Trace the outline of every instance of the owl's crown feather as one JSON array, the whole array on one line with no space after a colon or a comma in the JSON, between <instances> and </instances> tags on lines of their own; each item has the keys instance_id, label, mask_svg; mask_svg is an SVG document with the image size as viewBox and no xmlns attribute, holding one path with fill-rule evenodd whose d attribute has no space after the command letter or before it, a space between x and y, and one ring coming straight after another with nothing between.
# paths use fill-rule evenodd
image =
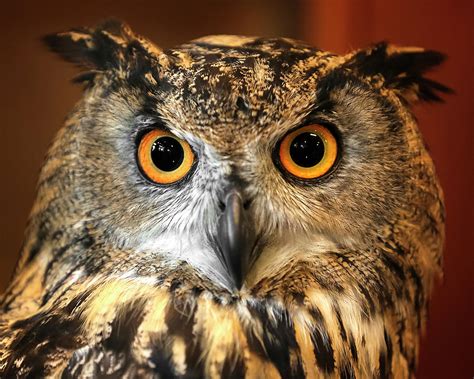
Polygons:
<instances>
[{"instance_id":1,"label":"owl's crown feather","mask_svg":"<svg viewBox=\"0 0 474 379\"><path fill-rule=\"evenodd\" d=\"M49 49L68 61L91 70L76 77L74 82L91 82L96 71L117 70L121 68L130 71L139 70L150 63L156 66L159 56L165 52L153 43L133 32L127 24L118 20L111 19L93 28L75 28L68 31L46 35L43 40ZM410 47L399 47L383 41L368 47L346 55L341 65L360 76L381 79L381 85L395 90L408 100L443 101L438 93L452 93L450 88L425 77L425 73L445 60L445 55L436 51ZM263 38L232 35L212 35L191 41L187 46L194 44L201 46L205 45L227 49L242 48L276 52L279 47L283 50L314 50L303 42L285 38Z\"/></svg>"}]
</instances>

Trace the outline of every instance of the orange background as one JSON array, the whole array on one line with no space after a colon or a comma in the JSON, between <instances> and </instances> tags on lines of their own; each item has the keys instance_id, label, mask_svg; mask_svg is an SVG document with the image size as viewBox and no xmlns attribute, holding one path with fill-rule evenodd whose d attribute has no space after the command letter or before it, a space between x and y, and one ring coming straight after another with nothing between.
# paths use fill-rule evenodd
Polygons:
<instances>
[{"instance_id":1,"label":"orange background","mask_svg":"<svg viewBox=\"0 0 474 379\"><path fill-rule=\"evenodd\" d=\"M473 246L472 242L474 211L472 196L474 192L472 148L474 142L473 111L473 31L474 0L437 1L407 0L305 0L296 1L272 0L250 1L215 0L197 1L84 0L80 2L16 0L3 4L0 18L1 76L0 106L2 121L0 132L1 211L0 216L0 289L6 285L18 254L28 213L33 201L38 171L49 142L80 95L80 89L68 83L76 72L74 68L56 59L44 50L39 42L41 35L75 26L92 25L107 17L116 16L129 22L133 29L165 47L207 34L219 33L293 37L305 40L319 47L340 53L381 40L387 40L401 45L420 46L441 51L449 56L448 62L434 73L432 77L455 89L456 95L447 97L445 105L421 105L416 108L416 113L435 162L446 195L447 215L447 236L444 283L437 288L432 302L427 334L423 340L418 378L472 378L474 374L473 351L474 330L473 317Z\"/></svg>"}]
</instances>

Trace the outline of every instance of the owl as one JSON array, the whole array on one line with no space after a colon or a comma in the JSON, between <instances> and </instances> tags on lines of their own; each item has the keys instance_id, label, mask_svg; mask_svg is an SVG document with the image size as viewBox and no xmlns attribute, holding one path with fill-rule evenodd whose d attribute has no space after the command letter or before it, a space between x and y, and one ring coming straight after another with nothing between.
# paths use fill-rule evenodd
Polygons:
<instances>
[{"instance_id":1,"label":"owl","mask_svg":"<svg viewBox=\"0 0 474 379\"><path fill-rule=\"evenodd\" d=\"M84 85L84 95L65 122L46 155L19 262L0 303L0 377L117 378L413 378L416 369L419 344L433 282L441 274L444 221L443 194L410 106L418 100L437 101L449 89L423 75L445 58L438 52L381 43L341 56L286 38L264 38L222 35L204 37L165 51L117 21L108 21L94 28L78 28L44 37L50 49L82 69L75 81Z\"/></svg>"}]
</instances>

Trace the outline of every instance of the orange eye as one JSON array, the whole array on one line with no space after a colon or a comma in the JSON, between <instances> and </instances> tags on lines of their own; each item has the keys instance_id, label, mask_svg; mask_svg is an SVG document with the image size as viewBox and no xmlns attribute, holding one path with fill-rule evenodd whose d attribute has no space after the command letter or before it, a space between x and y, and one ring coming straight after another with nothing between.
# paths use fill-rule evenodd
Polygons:
<instances>
[{"instance_id":1,"label":"orange eye","mask_svg":"<svg viewBox=\"0 0 474 379\"><path fill-rule=\"evenodd\" d=\"M280 144L279 153L279 158L282 165L290 174L302 179L314 179L320 177L329 171L336 161L338 148L336 140L334 136L325 126L318 124L312 124L300 128L290 133L284 137Z\"/></svg>"},{"instance_id":2,"label":"orange eye","mask_svg":"<svg viewBox=\"0 0 474 379\"><path fill-rule=\"evenodd\" d=\"M154 129L145 134L141 140L138 149L138 162L141 169L146 176L151 180L159 184L170 184L178 181L184 177L192 168L194 161L194 155L192 149L186 141L180 139L167 131L159 129Z\"/></svg>"}]
</instances>

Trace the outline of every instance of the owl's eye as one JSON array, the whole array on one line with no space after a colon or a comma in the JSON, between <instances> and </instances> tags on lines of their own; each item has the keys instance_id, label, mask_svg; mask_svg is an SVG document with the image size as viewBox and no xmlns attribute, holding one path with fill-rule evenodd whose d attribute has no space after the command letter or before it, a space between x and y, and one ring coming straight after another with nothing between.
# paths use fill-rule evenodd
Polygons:
<instances>
[{"instance_id":1,"label":"owl's eye","mask_svg":"<svg viewBox=\"0 0 474 379\"><path fill-rule=\"evenodd\" d=\"M184 177L191 170L194 160L194 154L191 148L187 142L175 136L171 133L167 131L159 129L153 129L144 135L140 141L138 149L138 162L141 169L146 176L151 180L159 184L170 184L178 181Z\"/></svg>"},{"instance_id":2,"label":"owl's eye","mask_svg":"<svg viewBox=\"0 0 474 379\"><path fill-rule=\"evenodd\" d=\"M336 139L328 128L319 124L312 124L300 128L290 133L284 137L280 144L279 151L279 159L284 169L296 177L303 179L313 179L321 177L325 174L332 168L336 161L338 148Z\"/></svg>"}]
</instances>

